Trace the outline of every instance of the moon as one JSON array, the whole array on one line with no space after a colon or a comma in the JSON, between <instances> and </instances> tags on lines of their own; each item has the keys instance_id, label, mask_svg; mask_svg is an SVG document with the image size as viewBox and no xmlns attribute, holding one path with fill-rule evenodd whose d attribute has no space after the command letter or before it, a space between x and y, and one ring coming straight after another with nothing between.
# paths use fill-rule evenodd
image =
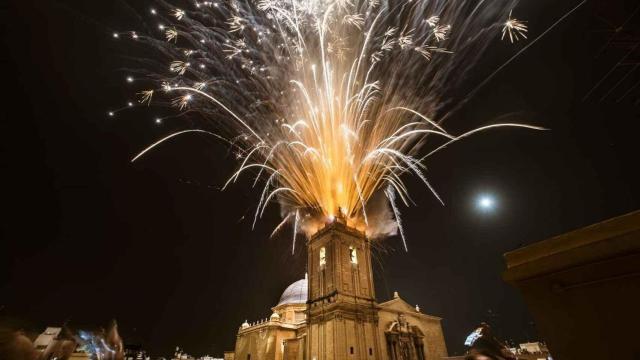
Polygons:
<instances>
[{"instance_id":1,"label":"moon","mask_svg":"<svg viewBox=\"0 0 640 360\"><path fill-rule=\"evenodd\" d=\"M496 202L495 197L489 194L483 194L477 197L476 204L479 209L485 212L487 212L493 210L496 206Z\"/></svg>"}]
</instances>

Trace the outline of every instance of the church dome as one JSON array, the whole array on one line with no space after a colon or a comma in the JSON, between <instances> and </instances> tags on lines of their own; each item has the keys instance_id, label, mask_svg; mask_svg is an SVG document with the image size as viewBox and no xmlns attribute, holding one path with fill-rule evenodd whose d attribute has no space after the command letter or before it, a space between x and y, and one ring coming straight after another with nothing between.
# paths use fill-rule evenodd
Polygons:
<instances>
[{"instance_id":1,"label":"church dome","mask_svg":"<svg viewBox=\"0 0 640 360\"><path fill-rule=\"evenodd\" d=\"M281 296L277 306L285 304L305 304L307 300L308 284L306 276L305 278L297 281L287 287Z\"/></svg>"}]
</instances>

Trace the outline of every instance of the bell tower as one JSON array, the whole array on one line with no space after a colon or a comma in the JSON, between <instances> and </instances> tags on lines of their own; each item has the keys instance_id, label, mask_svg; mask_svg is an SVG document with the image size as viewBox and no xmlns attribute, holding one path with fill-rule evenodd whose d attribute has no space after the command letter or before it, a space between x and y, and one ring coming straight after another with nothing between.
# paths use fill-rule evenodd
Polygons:
<instances>
[{"instance_id":1,"label":"bell tower","mask_svg":"<svg viewBox=\"0 0 640 360\"><path fill-rule=\"evenodd\" d=\"M371 260L371 244L364 234L346 225L344 219L338 218L311 237L308 243L308 285L306 355L306 360L373 360L381 358L378 334L378 309L375 299Z\"/></svg>"}]
</instances>

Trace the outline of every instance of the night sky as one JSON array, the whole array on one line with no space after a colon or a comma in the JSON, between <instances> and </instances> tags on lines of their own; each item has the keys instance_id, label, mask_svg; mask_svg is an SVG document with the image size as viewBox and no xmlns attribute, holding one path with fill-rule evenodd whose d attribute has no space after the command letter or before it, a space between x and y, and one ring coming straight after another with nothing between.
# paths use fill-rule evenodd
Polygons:
<instances>
[{"instance_id":1,"label":"night sky","mask_svg":"<svg viewBox=\"0 0 640 360\"><path fill-rule=\"evenodd\" d=\"M252 321L268 317L285 286L304 276L306 255L299 251L292 257L289 231L272 240L267 237L280 218L275 205L252 231L250 219L258 196L244 183L219 191L236 164L225 145L199 136L177 139L132 166L130 156L171 130L189 127L178 119L154 124L155 111L144 107L109 118L106 112L132 99L120 68L128 49L111 37L112 31L136 29L136 19L120 1L16 1L2 4L2 178L2 239L0 245L0 318L38 332L47 326L97 327L117 318L125 343L139 343L156 355L168 355L176 345L195 355L218 355L233 348L238 327L245 319ZM409 253L403 251L399 238L386 239L375 270L378 301L388 300L396 290L410 304L419 304L423 312L441 317L450 354L463 352L464 337L481 321L489 321L502 338L520 341L536 339L535 328L519 293L501 280L504 253L530 243L640 208L639 139L640 87L632 88L640 78L638 69L601 101L602 97L640 57L637 52L585 101L584 96L629 49L615 41L599 54L611 33L605 30L622 23L637 7L636 1L590 1L496 76L445 125L454 133L507 119L551 128L545 132L510 129L492 131L460 142L430 160L427 174L447 205L442 207L423 185L409 182L417 206L403 210ZM530 26L530 37L537 36L578 1L523 1L517 9ZM513 53L514 49L497 42L473 75L481 79ZM474 202L481 193L494 193L498 207L491 213L478 212ZM637 34L640 13L627 25ZM630 88L630 93L620 102L615 101Z\"/></svg>"}]
</instances>

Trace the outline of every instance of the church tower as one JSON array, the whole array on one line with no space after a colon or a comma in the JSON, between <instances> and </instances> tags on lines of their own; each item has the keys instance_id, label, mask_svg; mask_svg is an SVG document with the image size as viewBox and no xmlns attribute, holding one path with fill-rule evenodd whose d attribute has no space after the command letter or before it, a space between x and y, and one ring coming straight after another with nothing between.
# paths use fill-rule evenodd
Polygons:
<instances>
[{"instance_id":1,"label":"church tower","mask_svg":"<svg viewBox=\"0 0 640 360\"><path fill-rule=\"evenodd\" d=\"M373 360L382 359L378 335L378 309L375 299L371 259L371 244L364 234L347 226L342 218L338 218L333 222L314 234L308 242L308 306L306 346L306 360Z\"/></svg>"}]
</instances>

